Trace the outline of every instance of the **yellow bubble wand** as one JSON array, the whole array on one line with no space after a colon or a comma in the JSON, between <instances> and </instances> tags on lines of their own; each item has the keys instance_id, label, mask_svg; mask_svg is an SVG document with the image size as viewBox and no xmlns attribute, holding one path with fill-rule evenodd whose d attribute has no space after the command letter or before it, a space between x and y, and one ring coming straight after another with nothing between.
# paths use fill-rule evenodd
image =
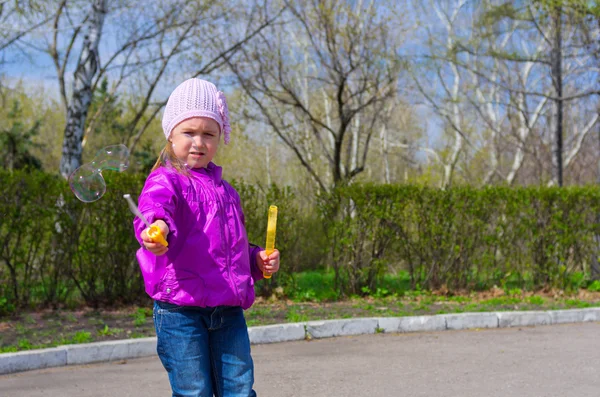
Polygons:
<instances>
[{"instance_id":1,"label":"yellow bubble wand","mask_svg":"<svg viewBox=\"0 0 600 397\"><path fill-rule=\"evenodd\" d=\"M265 249L267 256L273 252L275 248L275 241L277 218L278 210L277 206L271 205L269 208L268 217L267 232ZM265 279L270 279L271 275L264 271L263 270L263 275Z\"/></svg>"},{"instance_id":2,"label":"yellow bubble wand","mask_svg":"<svg viewBox=\"0 0 600 397\"><path fill-rule=\"evenodd\" d=\"M161 244L167 248L168 244L158 227L150 225L146 218L141 212L133 201L129 194L124 194L123 198L124 197L127 201L130 209L132 213L138 217L147 226L146 233L150 238L153 242L157 242Z\"/></svg>"}]
</instances>

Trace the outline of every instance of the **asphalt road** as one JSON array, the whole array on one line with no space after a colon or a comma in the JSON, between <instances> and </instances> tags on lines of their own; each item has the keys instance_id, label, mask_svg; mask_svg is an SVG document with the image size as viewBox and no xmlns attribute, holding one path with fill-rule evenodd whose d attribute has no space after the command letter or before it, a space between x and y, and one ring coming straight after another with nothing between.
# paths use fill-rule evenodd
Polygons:
<instances>
[{"instance_id":1,"label":"asphalt road","mask_svg":"<svg viewBox=\"0 0 600 397\"><path fill-rule=\"evenodd\" d=\"M600 322L536 327L406 334L380 334L253 346L253 355L256 367L256 389L260 397L315 396L487 396L529 396L544 397L559 396L596 397L600 395ZM122 396L163 397L171 395L166 375L157 357L151 357L123 362L54 368L0 376L0 397L41 397L76 396L81 397Z\"/></svg>"}]
</instances>

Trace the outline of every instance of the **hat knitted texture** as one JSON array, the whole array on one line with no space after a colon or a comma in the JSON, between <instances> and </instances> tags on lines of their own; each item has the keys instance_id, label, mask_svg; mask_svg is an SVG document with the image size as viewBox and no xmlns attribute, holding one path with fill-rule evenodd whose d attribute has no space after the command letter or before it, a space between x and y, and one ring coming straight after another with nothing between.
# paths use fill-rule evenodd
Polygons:
<instances>
[{"instance_id":1,"label":"hat knitted texture","mask_svg":"<svg viewBox=\"0 0 600 397\"><path fill-rule=\"evenodd\" d=\"M168 99L163 116L162 125L165 136L168 140L172 131L177 125L185 120L195 117L207 117L213 119L219 124L220 130L224 135L224 140L225 144L229 144L231 128L229 122L229 111L224 93L218 90L214 84L204 80L196 78L192 78L185 81L175 88Z\"/></svg>"}]
</instances>

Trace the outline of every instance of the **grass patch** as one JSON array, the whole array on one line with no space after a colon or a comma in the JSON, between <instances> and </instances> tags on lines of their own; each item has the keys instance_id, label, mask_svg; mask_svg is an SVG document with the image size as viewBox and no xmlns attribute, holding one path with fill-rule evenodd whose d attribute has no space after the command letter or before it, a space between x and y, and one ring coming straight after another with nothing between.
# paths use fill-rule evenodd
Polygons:
<instances>
[{"instance_id":1,"label":"grass patch","mask_svg":"<svg viewBox=\"0 0 600 397\"><path fill-rule=\"evenodd\" d=\"M289 280L283 283L284 293L292 300L298 302L308 302L315 301L319 302L326 301L333 301L339 298L335 289L334 272L323 272L313 271L294 274Z\"/></svg>"},{"instance_id":2,"label":"grass patch","mask_svg":"<svg viewBox=\"0 0 600 397\"><path fill-rule=\"evenodd\" d=\"M295 275L281 285L282 293L271 299L258 298L255 304L244 313L248 326L257 326L283 323L364 317L394 317L490 311L549 310L595 307L600 307L600 284L590 283L588 289L575 292L568 290L541 291L533 293L525 289L514 280L513 286L509 283L483 291L468 291L452 294L441 291L410 290L410 281L406 272L383 276L375 290L363 289L362 295L340 299L334 291L334 274L330 272L308 272ZM151 303L146 307L133 306L110 309L76 309L46 310L38 312L24 312L6 317L0 317L0 353L12 352L71 344L155 336Z\"/></svg>"},{"instance_id":3,"label":"grass patch","mask_svg":"<svg viewBox=\"0 0 600 397\"><path fill-rule=\"evenodd\" d=\"M149 316L151 318L153 314L152 309L146 308L137 308L135 312L134 312L132 316L133 318L133 324L137 327L141 327L147 324Z\"/></svg>"}]
</instances>

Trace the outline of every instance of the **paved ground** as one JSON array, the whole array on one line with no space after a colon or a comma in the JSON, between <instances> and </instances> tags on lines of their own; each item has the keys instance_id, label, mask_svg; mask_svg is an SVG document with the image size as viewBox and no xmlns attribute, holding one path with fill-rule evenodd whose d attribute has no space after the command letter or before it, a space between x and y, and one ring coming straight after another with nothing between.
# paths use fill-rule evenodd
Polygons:
<instances>
[{"instance_id":1,"label":"paved ground","mask_svg":"<svg viewBox=\"0 0 600 397\"><path fill-rule=\"evenodd\" d=\"M545 397L560 396L597 397L600 391L600 322L535 327L405 334L379 334L253 346L253 354L257 368L255 389L260 397L315 396L431 396L490 397L494 396ZM85 397L124 396L161 397L170 395L167 378L157 358L151 357L124 362L54 368L0 376L0 397L42 397L75 396Z\"/></svg>"}]
</instances>

